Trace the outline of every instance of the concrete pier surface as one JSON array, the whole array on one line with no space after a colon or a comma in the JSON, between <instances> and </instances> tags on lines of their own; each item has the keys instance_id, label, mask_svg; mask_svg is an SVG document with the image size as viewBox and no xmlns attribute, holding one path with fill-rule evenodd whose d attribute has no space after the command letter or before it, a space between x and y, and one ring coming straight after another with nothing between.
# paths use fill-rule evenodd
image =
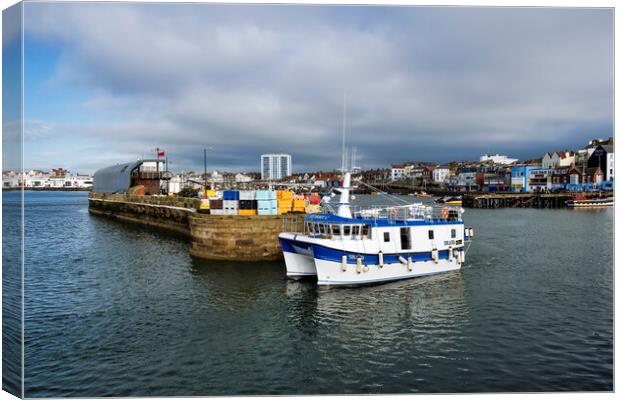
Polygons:
<instances>
[{"instance_id":1,"label":"concrete pier surface","mask_svg":"<svg viewBox=\"0 0 620 400\"><path fill-rule=\"evenodd\" d=\"M283 258L278 239L280 231L303 228L304 213L276 216L211 215L196 212L201 204L199 199L157 196L136 196L120 194L89 193L89 212L94 215L104 216L120 220L169 230L189 238L191 242L189 251L193 257L216 260L257 261L277 260Z\"/></svg>"},{"instance_id":2,"label":"concrete pier surface","mask_svg":"<svg viewBox=\"0 0 620 400\"><path fill-rule=\"evenodd\" d=\"M516 207L547 208L562 208L566 207L566 201L573 198L576 195L582 196L586 198L595 198L603 196L607 196L607 194L595 192L586 192L582 193L500 193L478 194L462 194L462 203L463 207L472 208L493 208Z\"/></svg>"}]
</instances>

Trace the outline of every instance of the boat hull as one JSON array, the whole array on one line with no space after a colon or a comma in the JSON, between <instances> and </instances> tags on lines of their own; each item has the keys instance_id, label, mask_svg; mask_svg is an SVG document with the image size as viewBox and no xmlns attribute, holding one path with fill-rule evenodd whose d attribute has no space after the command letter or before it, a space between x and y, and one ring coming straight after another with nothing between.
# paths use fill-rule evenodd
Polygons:
<instances>
[{"instance_id":1,"label":"boat hull","mask_svg":"<svg viewBox=\"0 0 620 400\"><path fill-rule=\"evenodd\" d=\"M465 261L464 247L439 251L433 260L432 252L387 254L380 257L376 254L354 254L336 249L314 244L313 248L318 284L328 286L349 286L373 284L442 273L460 269L461 263Z\"/></svg>"},{"instance_id":2,"label":"boat hull","mask_svg":"<svg viewBox=\"0 0 620 400\"><path fill-rule=\"evenodd\" d=\"M370 264L359 267L354 263L346 263L346 268L343 268L342 264L334 261L315 259L318 283L320 286L350 286L367 285L414 278L459 270L461 266L456 260L446 260L415 262L410 266L402 263L398 263L386 264L382 266Z\"/></svg>"},{"instance_id":3,"label":"boat hull","mask_svg":"<svg viewBox=\"0 0 620 400\"><path fill-rule=\"evenodd\" d=\"M294 279L301 279L307 277L316 277L316 270L313 251L311 245L305 242L296 239L297 235L282 233L279 238L285 261L287 273L287 277Z\"/></svg>"}]
</instances>

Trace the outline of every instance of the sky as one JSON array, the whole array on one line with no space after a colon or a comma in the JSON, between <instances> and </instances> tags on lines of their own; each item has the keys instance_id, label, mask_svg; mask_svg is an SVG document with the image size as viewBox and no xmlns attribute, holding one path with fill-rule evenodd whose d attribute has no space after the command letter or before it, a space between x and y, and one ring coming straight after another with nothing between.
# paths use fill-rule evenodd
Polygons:
<instances>
[{"instance_id":1,"label":"sky","mask_svg":"<svg viewBox=\"0 0 620 400\"><path fill-rule=\"evenodd\" d=\"M204 146L208 146L208 168L231 171L258 171L261 153L284 152L293 156L293 171L331 170L340 166L343 99L346 93L347 145L356 147L357 165L365 169L406 161L438 161L473 159L491 151L522 159L541 157L547 151L582 148L592 138L613 136L613 15L611 9L253 5L109 3L24 3L24 163L26 168L64 167L73 172L91 172L109 165L154 156L156 147L166 150L172 171L202 170Z\"/></svg>"}]
</instances>

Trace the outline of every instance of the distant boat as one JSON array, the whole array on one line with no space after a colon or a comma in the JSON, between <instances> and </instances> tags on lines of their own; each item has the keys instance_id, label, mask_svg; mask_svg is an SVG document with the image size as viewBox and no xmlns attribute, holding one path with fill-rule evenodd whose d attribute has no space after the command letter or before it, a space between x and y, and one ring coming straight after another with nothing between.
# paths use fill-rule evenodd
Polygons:
<instances>
[{"instance_id":1,"label":"distant boat","mask_svg":"<svg viewBox=\"0 0 620 400\"><path fill-rule=\"evenodd\" d=\"M423 191L419 193L416 192L414 195L418 198L430 198L434 197L432 195L427 193L424 191Z\"/></svg>"},{"instance_id":2,"label":"distant boat","mask_svg":"<svg viewBox=\"0 0 620 400\"><path fill-rule=\"evenodd\" d=\"M439 204L458 205L462 205L462 197L460 196L447 196L437 199L435 202Z\"/></svg>"},{"instance_id":3,"label":"distant boat","mask_svg":"<svg viewBox=\"0 0 620 400\"><path fill-rule=\"evenodd\" d=\"M609 207L614 205L613 196L605 198L587 198L583 196L574 196L573 198L566 201L566 206L569 208L592 208Z\"/></svg>"}]
</instances>

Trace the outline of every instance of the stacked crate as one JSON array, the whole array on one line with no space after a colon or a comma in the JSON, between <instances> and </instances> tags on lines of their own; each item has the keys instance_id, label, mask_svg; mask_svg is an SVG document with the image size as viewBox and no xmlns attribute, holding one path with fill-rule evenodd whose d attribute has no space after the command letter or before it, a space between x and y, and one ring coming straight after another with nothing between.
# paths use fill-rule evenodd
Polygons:
<instances>
[{"instance_id":1,"label":"stacked crate","mask_svg":"<svg viewBox=\"0 0 620 400\"><path fill-rule=\"evenodd\" d=\"M212 198L213 199L209 199L210 213L210 214L215 215L224 215L224 210L223 201L222 199Z\"/></svg>"},{"instance_id":2,"label":"stacked crate","mask_svg":"<svg viewBox=\"0 0 620 400\"><path fill-rule=\"evenodd\" d=\"M312 205L316 205L320 204L321 197L316 193L314 194L312 194L306 195L306 200L308 200L309 204Z\"/></svg>"},{"instance_id":3,"label":"stacked crate","mask_svg":"<svg viewBox=\"0 0 620 400\"><path fill-rule=\"evenodd\" d=\"M285 214L292 211L293 205L293 193L290 191L277 191L277 199L278 215Z\"/></svg>"},{"instance_id":4,"label":"stacked crate","mask_svg":"<svg viewBox=\"0 0 620 400\"><path fill-rule=\"evenodd\" d=\"M276 195L276 191L264 190L256 190L255 194L257 205L257 215L278 215L278 204Z\"/></svg>"},{"instance_id":5,"label":"stacked crate","mask_svg":"<svg viewBox=\"0 0 620 400\"><path fill-rule=\"evenodd\" d=\"M243 190L245 191L239 191L239 215L257 215L257 202L255 192L253 191Z\"/></svg>"},{"instance_id":6,"label":"stacked crate","mask_svg":"<svg viewBox=\"0 0 620 400\"><path fill-rule=\"evenodd\" d=\"M223 203L224 215L238 215L239 207L239 191L223 191Z\"/></svg>"},{"instance_id":7,"label":"stacked crate","mask_svg":"<svg viewBox=\"0 0 620 400\"><path fill-rule=\"evenodd\" d=\"M292 211L295 212L305 212L307 203L305 199L294 199L293 202L293 206Z\"/></svg>"}]
</instances>

